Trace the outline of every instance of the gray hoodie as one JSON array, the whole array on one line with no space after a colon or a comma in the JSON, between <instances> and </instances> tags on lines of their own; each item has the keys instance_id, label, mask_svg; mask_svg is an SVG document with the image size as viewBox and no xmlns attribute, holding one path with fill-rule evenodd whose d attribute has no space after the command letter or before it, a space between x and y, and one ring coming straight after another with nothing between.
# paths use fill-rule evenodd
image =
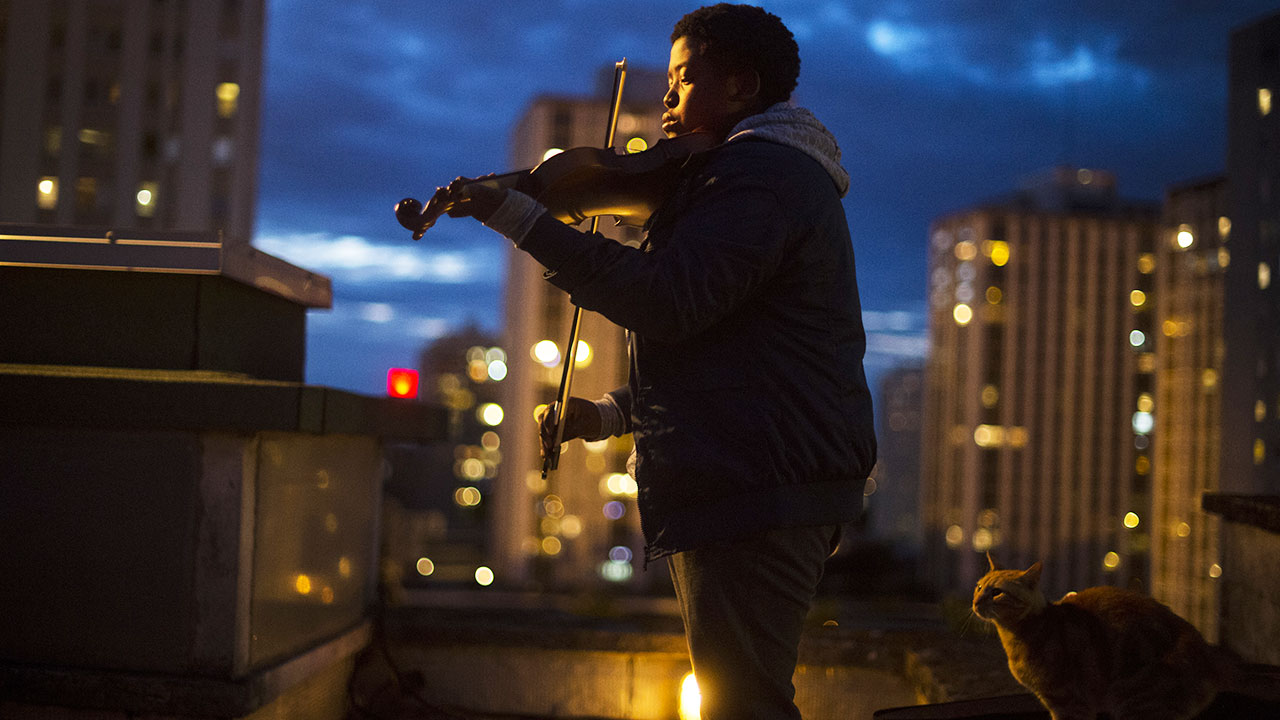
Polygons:
<instances>
[{"instance_id":1,"label":"gray hoodie","mask_svg":"<svg viewBox=\"0 0 1280 720\"><path fill-rule=\"evenodd\" d=\"M841 152L835 138L819 120L807 109L787 101L775 104L762 112L747 117L731 130L726 143L749 139L764 139L801 150L819 162L826 170L836 185L840 197L844 197L849 189L850 179L849 173L841 166Z\"/></svg>"}]
</instances>

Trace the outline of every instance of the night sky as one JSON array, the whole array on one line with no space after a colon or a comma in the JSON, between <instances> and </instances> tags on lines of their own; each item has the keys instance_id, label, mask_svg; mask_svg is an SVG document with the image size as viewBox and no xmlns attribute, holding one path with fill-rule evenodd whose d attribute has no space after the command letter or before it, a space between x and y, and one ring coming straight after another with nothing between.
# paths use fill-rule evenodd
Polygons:
<instances>
[{"instance_id":1,"label":"night sky","mask_svg":"<svg viewBox=\"0 0 1280 720\"><path fill-rule=\"evenodd\" d=\"M309 315L307 382L381 395L389 366L415 366L419 350L433 339L471 324L499 333L506 240L470 220L444 219L418 244L394 220L391 206L403 196L425 197L455 176L506 170L511 128L534 97L591 94L600 71L626 56L631 66L665 71L672 24L697 4L659 0L625 4L614 0L410 2L387 0L269 0L256 246L333 279L334 308ZM1280 10L1277 0L1017 0L999 3L973 0L781 1L763 3L789 26L801 47L802 73L794 100L814 111L839 140L853 183L845 202L857 258L871 375L925 356L925 250L930 220L1014 188L1022 177L1056 164L1111 170L1126 198L1159 201L1167 185L1221 172L1225 155L1227 48L1231 29Z\"/></svg>"}]
</instances>

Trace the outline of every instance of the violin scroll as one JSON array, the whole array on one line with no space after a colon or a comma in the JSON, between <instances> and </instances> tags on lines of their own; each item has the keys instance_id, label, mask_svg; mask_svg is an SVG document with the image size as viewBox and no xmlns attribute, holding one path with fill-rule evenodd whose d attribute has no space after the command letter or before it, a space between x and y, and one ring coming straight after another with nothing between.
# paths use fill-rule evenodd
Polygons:
<instances>
[{"instance_id":1,"label":"violin scroll","mask_svg":"<svg viewBox=\"0 0 1280 720\"><path fill-rule=\"evenodd\" d=\"M436 218L429 218L424 215L423 203L412 197L403 199L396 204L394 209L397 220L405 228L413 231L413 239L418 240L422 238L427 230L434 224Z\"/></svg>"}]
</instances>

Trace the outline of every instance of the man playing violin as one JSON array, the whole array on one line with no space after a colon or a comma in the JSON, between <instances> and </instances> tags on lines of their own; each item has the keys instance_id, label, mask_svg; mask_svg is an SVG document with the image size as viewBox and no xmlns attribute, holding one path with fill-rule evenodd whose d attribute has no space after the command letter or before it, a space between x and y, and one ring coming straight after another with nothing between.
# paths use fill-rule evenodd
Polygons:
<instances>
[{"instance_id":1,"label":"man playing violin","mask_svg":"<svg viewBox=\"0 0 1280 720\"><path fill-rule=\"evenodd\" d=\"M557 222L537 201L517 191L471 186L469 198L450 214L473 216L502 233L546 267L548 279L582 308L597 311L630 332L629 384L595 401L572 397L565 411L563 437L592 440L632 432L635 450L628 467L636 479L647 562L666 557L683 615L692 662L702 692L702 717L714 720L799 717L792 682L803 621L842 524L861 514L863 487L876 458L871 401L862 365L865 343L848 226L840 199L850 186L835 139L811 113L788 102L799 74L800 57L792 34L778 18L756 6L718 4L686 14L673 28L662 128L669 137L696 131L711 133L720 144L694 157L648 224L646 240L638 250ZM544 453L555 442L551 418L542 419ZM467 180L461 177L438 194L458 193Z\"/></svg>"}]
</instances>

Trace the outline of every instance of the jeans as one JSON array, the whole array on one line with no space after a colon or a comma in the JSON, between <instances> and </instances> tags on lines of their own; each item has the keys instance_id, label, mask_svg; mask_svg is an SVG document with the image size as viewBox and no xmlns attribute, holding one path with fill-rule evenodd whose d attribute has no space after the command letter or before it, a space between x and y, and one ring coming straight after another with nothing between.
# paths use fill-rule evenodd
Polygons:
<instances>
[{"instance_id":1,"label":"jeans","mask_svg":"<svg viewBox=\"0 0 1280 720\"><path fill-rule=\"evenodd\" d=\"M775 529L737 542L709 546L675 554L667 560L682 613L691 660L702 698L702 720L801 719L793 700L795 692L792 682L803 625L827 558L839 540L839 525Z\"/></svg>"}]
</instances>

